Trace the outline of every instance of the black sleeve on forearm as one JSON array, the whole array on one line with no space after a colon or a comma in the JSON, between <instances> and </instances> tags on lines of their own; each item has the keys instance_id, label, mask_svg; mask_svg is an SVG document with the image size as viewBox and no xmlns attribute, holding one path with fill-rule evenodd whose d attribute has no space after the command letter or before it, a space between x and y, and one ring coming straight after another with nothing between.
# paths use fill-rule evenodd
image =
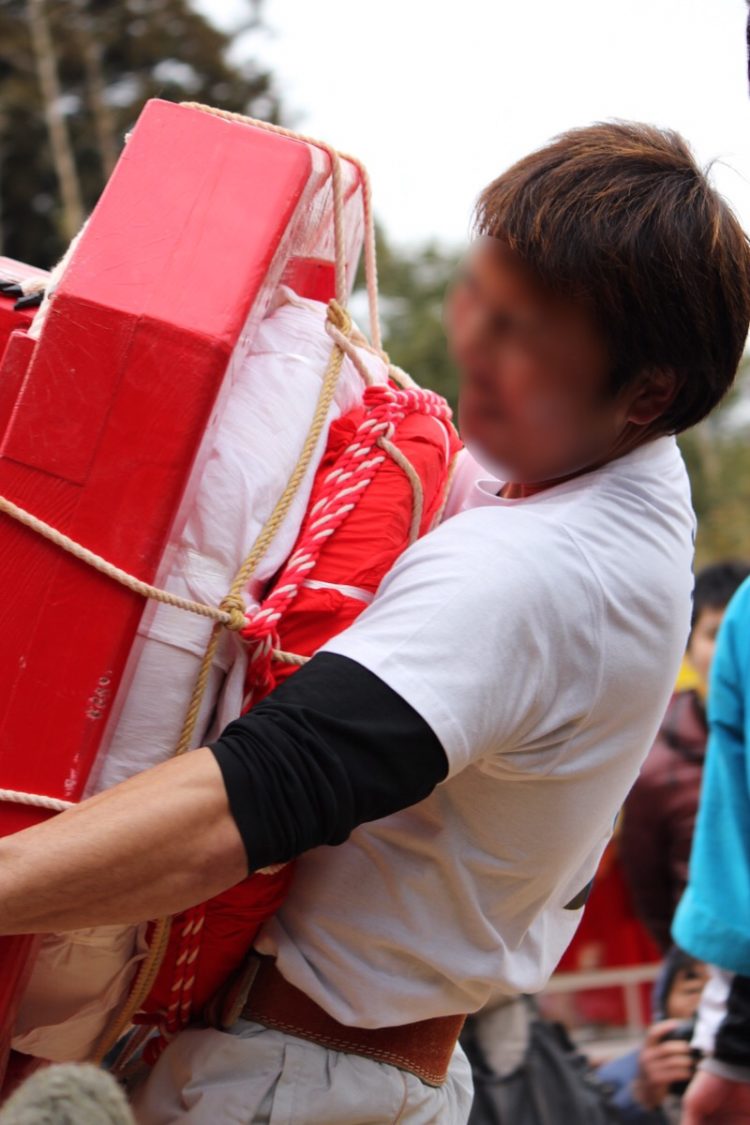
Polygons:
<instances>
[{"instance_id":1,"label":"black sleeve on forearm","mask_svg":"<svg viewBox=\"0 0 750 1125\"><path fill-rule=\"evenodd\" d=\"M725 1063L750 1069L750 977L736 975L732 977L727 1000L726 1012L717 1030L714 1048L714 1057Z\"/></svg>"},{"instance_id":2,"label":"black sleeve on forearm","mask_svg":"<svg viewBox=\"0 0 750 1125\"><path fill-rule=\"evenodd\" d=\"M425 720L393 690L361 665L341 655L319 653L254 709L226 726L219 739L209 744L222 772L231 811L245 845L250 871L289 860L317 845L343 843L357 825L386 816L423 800L448 773L448 763L441 744Z\"/></svg>"}]
</instances>

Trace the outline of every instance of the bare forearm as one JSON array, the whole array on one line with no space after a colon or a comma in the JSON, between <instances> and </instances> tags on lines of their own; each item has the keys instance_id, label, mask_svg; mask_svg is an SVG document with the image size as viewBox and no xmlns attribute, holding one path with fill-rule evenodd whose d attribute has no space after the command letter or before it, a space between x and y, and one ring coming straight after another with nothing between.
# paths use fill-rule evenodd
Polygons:
<instances>
[{"instance_id":1,"label":"bare forearm","mask_svg":"<svg viewBox=\"0 0 750 1125\"><path fill-rule=\"evenodd\" d=\"M222 776L211 751L205 747L145 772L51 820L0 841L0 932L5 934L55 931L116 922L134 922L175 912L213 896L242 879L247 872L247 855L229 810Z\"/></svg>"}]
</instances>

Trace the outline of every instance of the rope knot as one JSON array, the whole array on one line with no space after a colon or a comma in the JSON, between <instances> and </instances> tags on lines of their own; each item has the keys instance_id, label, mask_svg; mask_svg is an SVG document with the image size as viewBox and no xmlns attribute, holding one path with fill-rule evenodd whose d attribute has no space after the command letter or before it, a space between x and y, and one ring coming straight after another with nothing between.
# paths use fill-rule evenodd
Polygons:
<instances>
[{"instance_id":1,"label":"rope knot","mask_svg":"<svg viewBox=\"0 0 750 1125\"><path fill-rule=\"evenodd\" d=\"M331 299L328 304L327 309L327 319L331 326L337 329L347 336L351 333L353 325L351 317L348 311L335 299Z\"/></svg>"},{"instance_id":2,"label":"rope knot","mask_svg":"<svg viewBox=\"0 0 750 1125\"><path fill-rule=\"evenodd\" d=\"M242 597L237 594L228 594L221 601L219 607L229 618L224 623L226 628L232 631L240 631L246 627L247 623L246 609Z\"/></svg>"}]
</instances>

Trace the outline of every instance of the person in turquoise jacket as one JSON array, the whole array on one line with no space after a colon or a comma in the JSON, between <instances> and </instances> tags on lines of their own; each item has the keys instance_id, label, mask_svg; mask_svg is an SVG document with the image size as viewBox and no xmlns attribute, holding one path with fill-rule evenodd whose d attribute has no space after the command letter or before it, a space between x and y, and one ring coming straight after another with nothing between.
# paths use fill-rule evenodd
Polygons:
<instances>
[{"instance_id":1,"label":"person in turquoise jacket","mask_svg":"<svg viewBox=\"0 0 750 1125\"><path fill-rule=\"evenodd\" d=\"M690 954L711 964L711 975L703 995L693 1044L705 1055L684 1101L683 1125L750 1122L750 579L746 580L730 603L719 633L708 693L709 738L702 793L692 851L688 886L677 910L672 930L675 941Z\"/></svg>"}]
</instances>

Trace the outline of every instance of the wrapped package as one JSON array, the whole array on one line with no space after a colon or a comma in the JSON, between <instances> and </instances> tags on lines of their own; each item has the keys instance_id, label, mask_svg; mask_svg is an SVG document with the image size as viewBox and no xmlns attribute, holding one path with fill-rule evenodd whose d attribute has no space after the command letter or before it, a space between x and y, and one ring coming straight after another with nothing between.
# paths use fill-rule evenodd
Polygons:
<instances>
[{"instance_id":1,"label":"wrapped package","mask_svg":"<svg viewBox=\"0 0 750 1125\"><path fill-rule=\"evenodd\" d=\"M210 604L218 604L274 507L295 466L311 422L333 344L325 328L325 306L281 286L271 310L259 328L248 351L237 350L231 361L221 420L203 460L204 469L182 526L168 548L169 569L163 583L169 591ZM16 1050L55 1061L73 1061L89 1057L112 1012L120 1006L144 949L144 927L106 927L45 936L20 1008L13 1045ZM121 691L89 783L89 793L97 792L169 757L175 748L211 628L210 621L168 605L151 603L140 625ZM283 565L297 538L331 423L360 404L365 386L351 359L345 357L328 420L306 474L287 515L258 568L245 600L249 611L260 602L266 585ZM236 634L226 631L215 658L193 740L196 747L217 733L242 710L247 659L245 647ZM376 383L387 379L386 366L363 348L359 357Z\"/></svg>"},{"instance_id":2,"label":"wrapped package","mask_svg":"<svg viewBox=\"0 0 750 1125\"><path fill-rule=\"evenodd\" d=\"M43 821L104 783L109 749L114 778L119 724L134 676L149 683L149 662L165 644L177 675L190 678L199 639L191 630L173 645L167 615L143 606L185 566L188 585L219 589L223 557L196 559L184 526L204 477L211 439L262 326L283 286L323 306L334 296L345 306L355 274L368 212L367 180L358 164L323 145L221 109L152 100L145 105L106 186L82 230L49 278L40 273L48 291L31 324L28 311L9 308L8 294L0 299L0 577L11 596L0 605L0 676L6 688L0 700L0 836ZM0 938L0 1075L37 943L29 934ZM212 671L208 707L224 707L223 686L236 654L226 639ZM160 701L152 718L161 723L165 749L177 720L178 700ZM203 610L237 626L238 602L234 589L231 612L214 601ZM13 266L11 276L26 284L32 268ZM331 355L331 343L319 325L319 347ZM29 742L28 717L35 714L33 737ZM138 768L124 754L122 770ZM212 720L209 709L200 717L203 728ZM286 424L286 404L275 425Z\"/></svg>"}]
</instances>

